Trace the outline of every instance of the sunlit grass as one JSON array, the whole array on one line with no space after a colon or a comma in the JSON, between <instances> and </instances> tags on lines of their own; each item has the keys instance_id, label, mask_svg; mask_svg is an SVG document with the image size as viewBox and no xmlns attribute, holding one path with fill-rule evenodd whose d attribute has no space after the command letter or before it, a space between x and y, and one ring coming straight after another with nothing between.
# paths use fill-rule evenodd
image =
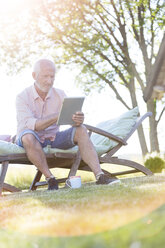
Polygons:
<instances>
[{"instance_id":1,"label":"sunlit grass","mask_svg":"<svg viewBox=\"0 0 165 248\"><path fill-rule=\"evenodd\" d=\"M61 188L59 191L52 192L48 192L42 189L31 193L18 193L6 196L0 199L0 219L1 227L7 230L12 230L23 233L36 235L49 236L69 236L89 234L101 232L107 230L114 229L145 216L161 205L165 202L165 175L159 175L151 177L143 177L126 179L122 179L122 184L114 186L97 186L93 183L84 184L80 189L73 189L75 190Z\"/></svg>"},{"instance_id":2,"label":"sunlit grass","mask_svg":"<svg viewBox=\"0 0 165 248\"><path fill-rule=\"evenodd\" d=\"M45 188L41 188L34 192L28 192L28 189L34 177L37 169L33 166L10 166L7 176L7 181L13 185L25 189L23 193L9 194L5 194L0 200L0 226L7 230L15 231L29 235L50 236L74 236L90 234L102 232L108 230L114 230L129 223L147 215L160 206L165 203L165 176L163 173L152 177L141 177L142 174L135 174L136 177L125 178L121 177L122 184L114 186L96 186L94 182L95 179L92 173L78 171L77 175L81 175L83 184L81 188L73 190L64 188L61 183L59 191L51 192L47 192ZM69 170L57 169L52 169L53 174L59 178L68 176ZM126 167L115 165L110 166L105 164L104 169L110 168L110 172L115 172L119 170L129 170Z\"/></svg>"},{"instance_id":3,"label":"sunlit grass","mask_svg":"<svg viewBox=\"0 0 165 248\"><path fill-rule=\"evenodd\" d=\"M36 169L35 166L25 165L10 165L10 167L9 167L5 181L6 182L14 186L24 190L29 188L33 180L36 173ZM64 178L68 177L69 171L69 169L63 169L58 168L54 169L51 169L52 173L54 174L56 178ZM93 174L94 173L79 171L78 170L77 175L81 175L82 181L83 182L88 182L96 180ZM41 181L45 181L45 177L43 176L42 175Z\"/></svg>"},{"instance_id":4,"label":"sunlit grass","mask_svg":"<svg viewBox=\"0 0 165 248\"><path fill-rule=\"evenodd\" d=\"M12 185L21 189L27 189L29 188L31 184L33 179L36 172L36 170L34 166L26 165L10 165L6 176L5 182L6 182Z\"/></svg>"}]
</instances>

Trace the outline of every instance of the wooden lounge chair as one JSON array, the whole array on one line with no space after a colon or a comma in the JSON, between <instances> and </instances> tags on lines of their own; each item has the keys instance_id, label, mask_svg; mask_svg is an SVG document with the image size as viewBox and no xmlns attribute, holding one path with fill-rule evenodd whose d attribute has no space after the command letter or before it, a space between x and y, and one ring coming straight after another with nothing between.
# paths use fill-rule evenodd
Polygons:
<instances>
[{"instance_id":1,"label":"wooden lounge chair","mask_svg":"<svg viewBox=\"0 0 165 248\"><path fill-rule=\"evenodd\" d=\"M125 171L120 171L115 173L111 173L104 170L105 173L112 175L118 176L133 173L141 172L145 175L151 175L153 174L150 170L136 162L124 159L118 158L117 156L113 156L123 145L127 145L127 141L130 137L137 129L147 117L150 117L153 113L149 112L138 118L138 109L137 107L125 113L118 118L108 121L100 123L97 127L94 127L89 125L85 125L88 130L97 152L99 157L100 164L106 163L109 164L116 164L133 168ZM91 171L87 164L81 159L80 153L77 147L67 150L53 149L49 147L44 148L49 168L63 168L70 169L68 177L75 175L78 169L80 170ZM31 165L31 163L28 159L23 148L19 147L15 144L0 141L0 161L1 165L0 180L0 194L6 190L12 192L16 192L21 190L4 182L7 171L9 165L14 164L24 164ZM42 186L48 184L45 182L40 182L42 174L38 169L29 190L36 190L37 186ZM67 178L62 178L57 180L64 183ZM3 150L1 147L1 142L3 145ZM4 149L4 143L6 147Z\"/></svg>"}]
</instances>

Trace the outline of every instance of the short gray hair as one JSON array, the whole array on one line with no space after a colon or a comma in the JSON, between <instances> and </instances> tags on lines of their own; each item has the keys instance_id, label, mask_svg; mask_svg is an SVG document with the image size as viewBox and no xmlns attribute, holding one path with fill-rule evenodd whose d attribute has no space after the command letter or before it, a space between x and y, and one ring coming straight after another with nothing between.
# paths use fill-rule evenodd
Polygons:
<instances>
[{"instance_id":1,"label":"short gray hair","mask_svg":"<svg viewBox=\"0 0 165 248\"><path fill-rule=\"evenodd\" d=\"M50 65L54 66L55 72L56 74L56 67L53 61L52 61L48 59L38 59L40 60L36 61L33 67L33 72L38 73L40 70L41 69L41 65L43 65L47 63L48 64L52 64Z\"/></svg>"}]
</instances>

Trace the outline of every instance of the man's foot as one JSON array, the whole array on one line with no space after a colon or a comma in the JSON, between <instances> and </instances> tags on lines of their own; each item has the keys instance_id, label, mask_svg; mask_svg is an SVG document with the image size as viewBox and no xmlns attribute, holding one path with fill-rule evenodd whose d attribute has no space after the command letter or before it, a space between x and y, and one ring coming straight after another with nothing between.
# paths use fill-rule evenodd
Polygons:
<instances>
[{"instance_id":1,"label":"man's foot","mask_svg":"<svg viewBox=\"0 0 165 248\"><path fill-rule=\"evenodd\" d=\"M96 182L96 184L98 184L103 185L103 184L107 185L111 185L116 183L120 183L120 180L118 178L111 176L109 176L105 174L101 174Z\"/></svg>"},{"instance_id":2,"label":"man's foot","mask_svg":"<svg viewBox=\"0 0 165 248\"><path fill-rule=\"evenodd\" d=\"M58 190L58 184L57 180L53 177L53 178L48 179L48 190Z\"/></svg>"}]
</instances>

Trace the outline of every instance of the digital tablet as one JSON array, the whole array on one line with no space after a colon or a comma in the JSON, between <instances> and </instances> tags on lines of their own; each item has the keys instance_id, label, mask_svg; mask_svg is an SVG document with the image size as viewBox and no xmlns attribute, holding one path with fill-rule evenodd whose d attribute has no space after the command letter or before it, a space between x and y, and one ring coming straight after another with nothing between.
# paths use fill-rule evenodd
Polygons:
<instances>
[{"instance_id":1,"label":"digital tablet","mask_svg":"<svg viewBox=\"0 0 165 248\"><path fill-rule=\"evenodd\" d=\"M58 119L57 121L57 125L71 125L75 124L73 120L72 119L73 113L74 115L77 111L81 111L82 107L85 97L68 97L64 98L63 102Z\"/></svg>"}]
</instances>

